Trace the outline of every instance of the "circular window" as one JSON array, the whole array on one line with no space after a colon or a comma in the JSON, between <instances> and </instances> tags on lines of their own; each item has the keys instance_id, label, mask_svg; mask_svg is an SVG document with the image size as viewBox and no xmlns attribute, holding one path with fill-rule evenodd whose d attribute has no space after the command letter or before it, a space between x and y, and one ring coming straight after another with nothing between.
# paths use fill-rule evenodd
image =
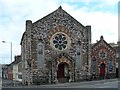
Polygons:
<instances>
[{"instance_id":1,"label":"circular window","mask_svg":"<svg viewBox=\"0 0 120 90\"><path fill-rule=\"evenodd\" d=\"M68 46L70 42L70 41L67 35L63 33L59 32L59 33L54 34L51 39L51 43L54 48L61 51L66 49Z\"/></svg>"},{"instance_id":2,"label":"circular window","mask_svg":"<svg viewBox=\"0 0 120 90\"><path fill-rule=\"evenodd\" d=\"M106 52L102 50L99 52L99 56L102 60L103 59L107 58L107 52Z\"/></svg>"}]
</instances>

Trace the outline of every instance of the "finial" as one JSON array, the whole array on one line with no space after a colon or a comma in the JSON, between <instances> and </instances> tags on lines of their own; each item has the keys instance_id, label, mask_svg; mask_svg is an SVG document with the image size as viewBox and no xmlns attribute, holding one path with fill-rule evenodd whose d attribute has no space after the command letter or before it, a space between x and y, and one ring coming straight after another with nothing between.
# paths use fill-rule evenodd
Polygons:
<instances>
[{"instance_id":1,"label":"finial","mask_svg":"<svg viewBox=\"0 0 120 90\"><path fill-rule=\"evenodd\" d=\"M103 40L105 38L102 36L101 35L100 40Z\"/></svg>"},{"instance_id":2,"label":"finial","mask_svg":"<svg viewBox=\"0 0 120 90\"><path fill-rule=\"evenodd\" d=\"M62 6L60 5L59 9L62 9Z\"/></svg>"}]
</instances>

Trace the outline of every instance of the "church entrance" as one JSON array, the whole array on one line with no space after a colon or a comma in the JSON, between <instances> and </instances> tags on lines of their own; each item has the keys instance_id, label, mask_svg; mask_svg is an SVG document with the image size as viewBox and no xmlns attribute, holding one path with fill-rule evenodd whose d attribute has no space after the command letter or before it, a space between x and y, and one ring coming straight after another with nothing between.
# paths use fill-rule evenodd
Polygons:
<instances>
[{"instance_id":1,"label":"church entrance","mask_svg":"<svg viewBox=\"0 0 120 90\"><path fill-rule=\"evenodd\" d=\"M103 79L104 79L105 75L105 64L103 62L100 66L100 78Z\"/></svg>"},{"instance_id":2,"label":"church entrance","mask_svg":"<svg viewBox=\"0 0 120 90\"><path fill-rule=\"evenodd\" d=\"M69 80L69 76L70 78L69 73L69 65L67 63L63 62L59 64L58 67L57 75L58 81L59 82L63 83L64 82L68 82Z\"/></svg>"}]
</instances>

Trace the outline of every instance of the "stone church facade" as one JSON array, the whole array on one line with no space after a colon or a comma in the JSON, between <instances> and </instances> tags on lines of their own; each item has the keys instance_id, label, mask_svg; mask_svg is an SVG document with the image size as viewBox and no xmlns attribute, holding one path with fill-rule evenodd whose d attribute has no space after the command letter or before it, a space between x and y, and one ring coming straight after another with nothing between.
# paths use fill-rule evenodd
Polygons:
<instances>
[{"instance_id":1,"label":"stone church facade","mask_svg":"<svg viewBox=\"0 0 120 90\"><path fill-rule=\"evenodd\" d=\"M101 36L99 41L92 46L91 57L91 73L93 77L93 79L102 78L107 78L107 79L111 78L115 78L116 76L116 52L114 48L112 47L105 41L103 36Z\"/></svg>"},{"instance_id":2,"label":"stone church facade","mask_svg":"<svg viewBox=\"0 0 120 90\"><path fill-rule=\"evenodd\" d=\"M49 83L68 82L73 82L82 80L85 77L81 77L86 75L90 76L91 53L91 26L84 26L75 19L65 11L63 10L61 6L59 8L48 15L33 23L31 20L27 20L26 23L26 29L22 37L21 42L21 48L23 75L22 79L23 84L32 84Z\"/></svg>"}]
</instances>

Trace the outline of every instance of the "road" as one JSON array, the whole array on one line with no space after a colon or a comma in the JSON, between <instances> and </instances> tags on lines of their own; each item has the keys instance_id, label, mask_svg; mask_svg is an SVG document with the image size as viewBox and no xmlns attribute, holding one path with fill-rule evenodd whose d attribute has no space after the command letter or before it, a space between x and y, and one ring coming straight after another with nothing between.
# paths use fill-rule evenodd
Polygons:
<instances>
[{"instance_id":1,"label":"road","mask_svg":"<svg viewBox=\"0 0 120 90\"><path fill-rule=\"evenodd\" d=\"M20 86L22 85L18 86L20 85L15 86L15 88L118 88L118 81L119 83L118 79L106 79L106 80L92 81L77 82L75 83L76 82L72 83L61 83L55 84L43 85L39 85L25 86ZM14 86L8 86L6 87L14 88ZM7 86L3 86L3 88L5 87Z\"/></svg>"}]
</instances>

